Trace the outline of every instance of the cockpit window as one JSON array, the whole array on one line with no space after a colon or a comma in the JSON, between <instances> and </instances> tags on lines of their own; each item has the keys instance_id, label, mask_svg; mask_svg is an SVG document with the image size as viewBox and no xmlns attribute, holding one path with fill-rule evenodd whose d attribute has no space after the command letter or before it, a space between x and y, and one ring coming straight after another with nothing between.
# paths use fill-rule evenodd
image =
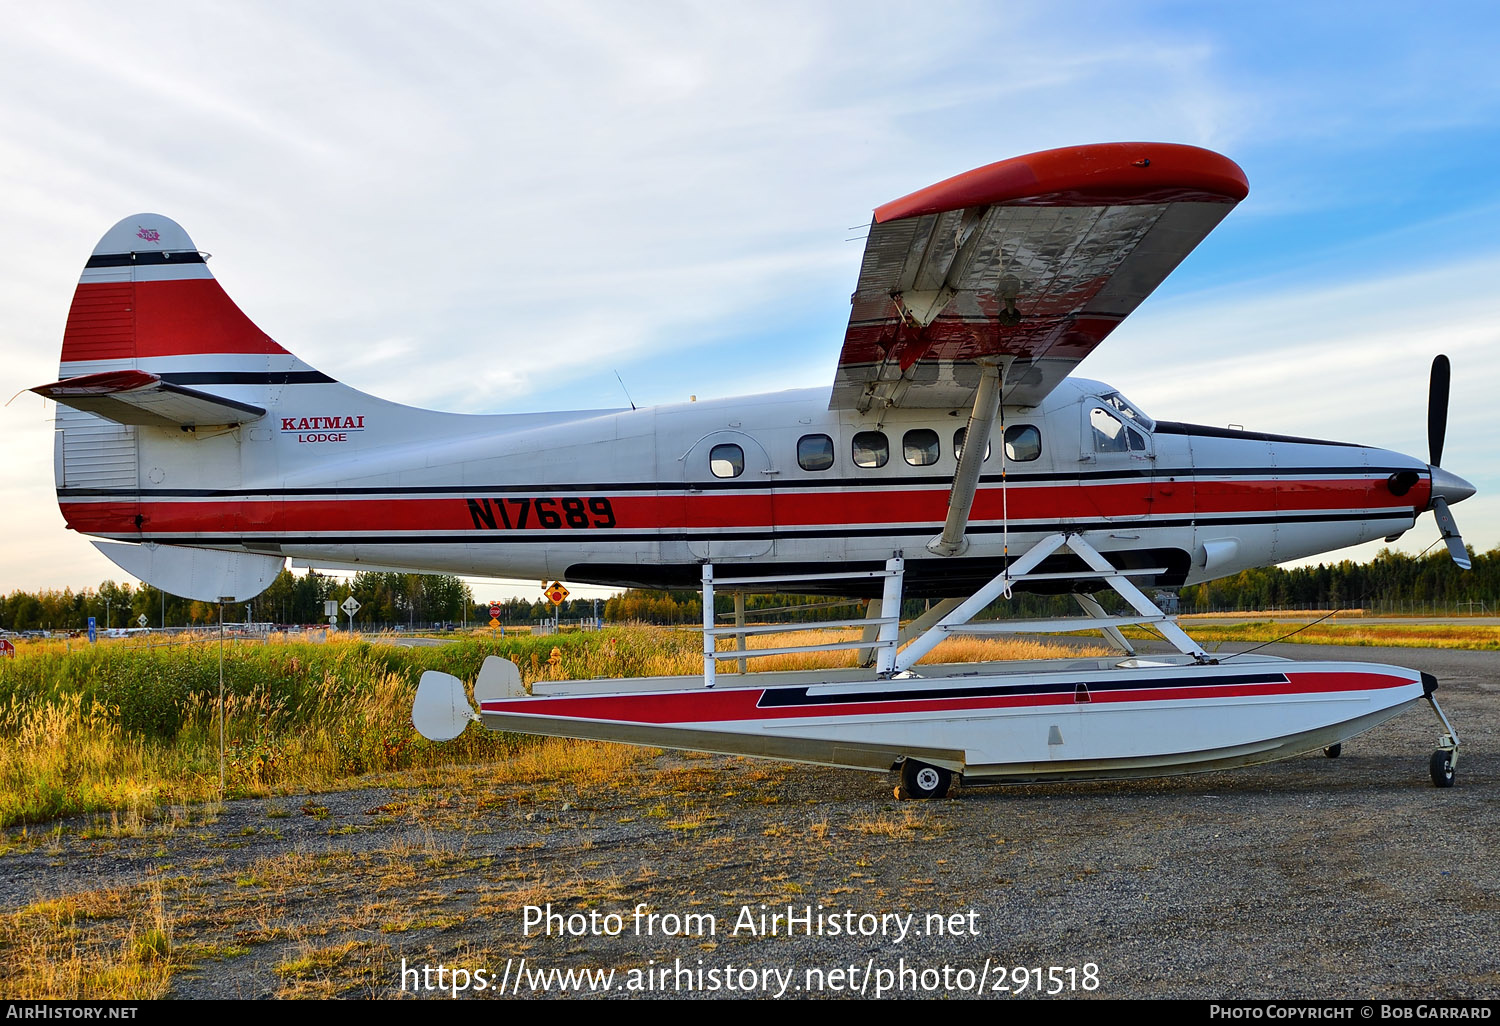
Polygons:
<instances>
[{"instance_id":1,"label":"cockpit window","mask_svg":"<svg viewBox=\"0 0 1500 1026\"><path fill-rule=\"evenodd\" d=\"M1094 407L1090 413L1090 422L1096 451L1102 453L1145 452L1147 447L1144 435L1133 427L1129 427L1109 411L1102 407Z\"/></svg>"},{"instance_id":2,"label":"cockpit window","mask_svg":"<svg viewBox=\"0 0 1500 1026\"><path fill-rule=\"evenodd\" d=\"M735 444L722 444L713 446L710 452L710 470L715 477L724 478L732 478L740 476L744 469L744 453L740 446Z\"/></svg>"},{"instance_id":3,"label":"cockpit window","mask_svg":"<svg viewBox=\"0 0 1500 1026\"><path fill-rule=\"evenodd\" d=\"M1132 404L1118 390L1102 396L1102 401L1111 409L1130 421L1139 424L1148 431L1154 430L1154 421Z\"/></svg>"}]
</instances>

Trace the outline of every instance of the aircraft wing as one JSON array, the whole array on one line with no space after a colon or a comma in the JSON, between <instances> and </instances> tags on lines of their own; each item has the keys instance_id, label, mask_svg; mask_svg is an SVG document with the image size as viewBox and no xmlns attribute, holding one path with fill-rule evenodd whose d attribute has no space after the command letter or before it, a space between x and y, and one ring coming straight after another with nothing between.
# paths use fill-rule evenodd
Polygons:
<instances>
[{"instance_id":1,"label":"aircraft wing","mask_svg":"<svg viewBox=\"0 0 1500 1026\"><path fill-rule=\"evenodd\" d=\"M831 409L968 407L988 361L1003 367L1003 402L1035 406L1129 314L1248 193L1247 177L1233 161L1210 151L1178 144L1110 143L1045 151L981 167L882 206L874 212L830 404Z\"/></svg>"}]
</instances>

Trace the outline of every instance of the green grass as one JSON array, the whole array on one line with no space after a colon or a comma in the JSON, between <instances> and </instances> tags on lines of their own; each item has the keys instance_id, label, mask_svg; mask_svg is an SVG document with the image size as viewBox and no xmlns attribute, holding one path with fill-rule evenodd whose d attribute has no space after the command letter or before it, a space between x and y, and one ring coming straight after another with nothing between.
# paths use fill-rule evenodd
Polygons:
<instances>
[{"instance_id":1,"label":"green grass","mask_svg":"<svg viewBox=\"0 0 1500 1026\"><path fill-rule=\"evenodd\" d=\"M223 797L252 796L340 787L362 776L500 759L533 740L472 729L455 741L437 745L420 738L410 726L410 703L423 670L443 670L471 682L487 654L498 654L518 663L525 679L670 673L696 652L696 639L685 633L641 628L536 638L470 639L439 647L404 648L354 640L231 645L224 666L227 752ZM219 799L219 647L211 641L152 648L122 644L43 649L0 661L0 828L77 813L117 811L140 817L167 804Z\"/></svg>"}]
</instances>

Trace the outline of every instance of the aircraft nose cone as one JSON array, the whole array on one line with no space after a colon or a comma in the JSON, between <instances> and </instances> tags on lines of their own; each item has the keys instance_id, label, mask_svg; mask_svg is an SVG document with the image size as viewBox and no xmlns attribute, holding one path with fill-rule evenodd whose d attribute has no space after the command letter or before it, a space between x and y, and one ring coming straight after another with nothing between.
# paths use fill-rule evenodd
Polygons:
<instances>
[{"instance_id":1,"label":"aircraft nose cone","mask_svg":"<svg viewBox=\"0 0 1500 1026\"><path fill-rule=\"evenodd\" d=\"M1466 480L1439 467L1431 466L1432 499L1443 498L1451 505L1471 496L1476 492L1475 487Z\"/></svg>"}]
</instances>

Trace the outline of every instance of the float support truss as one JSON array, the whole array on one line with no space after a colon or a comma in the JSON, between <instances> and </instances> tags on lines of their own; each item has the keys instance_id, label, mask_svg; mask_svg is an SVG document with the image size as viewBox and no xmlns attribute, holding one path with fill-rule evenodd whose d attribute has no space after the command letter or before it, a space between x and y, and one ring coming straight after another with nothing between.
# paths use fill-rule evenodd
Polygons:
<instances>
[{"instance_id":1,"label":"float support truss","mask_svg":"<svg viewBox=\"0 0 1500 1026\"><path fill-rule=\"evenodd\" d=\"M1172 645L1201 664L1212 661L1200 647L1128 578L1132 576L1152 576L1165 572L1163 568L1124 570L1115 567L1079 534L1057 533L1043 538L994 579L920 635L896 655L893 673L908 672L918 661L947 637L956 634L1038 632L1101 629L1117 644L1128 645L1116 628L1125 625L1152 623ZM1103 616L1103 609L1091 601L1083 604L1091 616L1060 620L997 621L974 624L969 621L998 597L1009 596L1014 585L1027 580L1086 578L1098 578L1111 587L1136 611L1136 616L1118 617ZM1033 572L1050 554L1069 549L1091 568L1087 572L1043 573Z\"/></svg>"},{"instance_id":2,"label":"float support truss","mask_svg":"<svg viewBox=\"0 0 1500 1026\"><path fill-rule=\"evenodd\" d=\"M711 562L702 566L703 634L703 673L705 688L715 686L718 659L736 659L742 666L746 658L795 652L859 649L874 653L877 676L888 677L907 672L944 639L955 634L1034 633L1099 630L1128 656L1135 651L1118 627L1151 623L1178 651L1203 664L1216 662L1129 579L1134 576L1155 576L1166 572L1165 568L1121 569L1114 566L1078 533L1057 533L1044 537L1000 574L965 600L946 600L902 630L899 622L905 561L898 555L886 561L885 569L843 573L733 577L717 582L719 589L754 590L754 586L843 579L884 578L879 615L860 619L772 625L717 627L714 621L715 575ZM1014 586L1025 581L1098 579L1109 586L1129 604L1135 615L1111 616L1089 595L1078 595L1087 616L1048 620L970 621L998 597L1009 597ZM747 653L742 646L746 635L856 626L868 628L865 639L841 643L754 649ZM1036 568L1052 554L1068 550L1081 559L1089 569L1064 572L1036 572ZM736 652L717 651L716 639L728 635L738 639ZM871 629L878 633L872 641L867 634Z\"/></svg>"}]
</instances>

